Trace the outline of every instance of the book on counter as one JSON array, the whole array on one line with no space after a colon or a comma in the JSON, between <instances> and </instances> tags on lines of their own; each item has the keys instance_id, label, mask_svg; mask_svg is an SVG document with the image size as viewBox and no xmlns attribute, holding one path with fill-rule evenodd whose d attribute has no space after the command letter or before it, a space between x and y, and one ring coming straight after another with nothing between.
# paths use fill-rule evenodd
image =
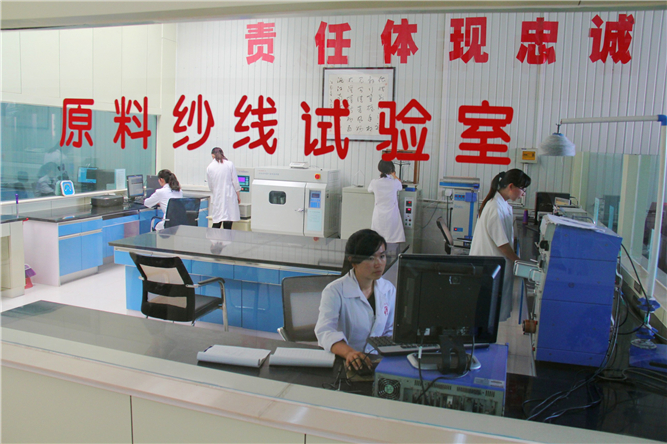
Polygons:
<instances>
[{"instance_id":1,"label":"book on counter","mask_svg":"<svg viewBox=\"0 0 667 444\"><path fill-rule=\"evenodd\" d=\"M335 358L335 354L329 352L324 350L299 348L290 348L278 347L273 355L270 356L269 365L301 366L314 367L333 367Z\"/></svg>"},{"instance_id":2,"label":"book on counter","mask_svg":"<svg viewBox=\"0 0 667 444\"><path fill-rule=\"evenodd\" d=\"M213 345L204 351L197 354L198 361L213 362L213 363L253 367L259 368L270 353L270 350L243 347L220 345Z\"/></svg>"}]
</instances>

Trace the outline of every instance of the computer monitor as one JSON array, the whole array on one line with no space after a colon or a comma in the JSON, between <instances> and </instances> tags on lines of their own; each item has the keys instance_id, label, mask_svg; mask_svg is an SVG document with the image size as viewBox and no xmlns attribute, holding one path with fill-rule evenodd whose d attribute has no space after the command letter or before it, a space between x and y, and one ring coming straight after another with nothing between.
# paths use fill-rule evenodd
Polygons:
<instances>
[{"instance_id":1,"label":"computer monitor","mask_svg":"<svg viewBox=\"0 0 667 444\"><path fill-rule=\"evenodd\" d=\"M159 183L159 179L157 175L147 175L146 180L146 197L150 197L155 191L156 190L161 188L160 184Z\"/></svg>"},{"instance_id":2,"label":"computer monitor","mask_svg":"<svg viewBox=\"0 0 667 444\"><path fill-rule=\"evenodd\" d=\"M473 344L491 344L496 343L505 265L505 259L501 257L404 254L399 255L397 290L394 324L394 341L400 343L411 343L438 344L440 335L451 336L466 345Z\"/></svg>"},{"instance_id":3,"label":"computer monitor","mask_svg":"<svg viewBox=\"0 0 667 444\"><path fill-rule=\"evenodd\" d=\"M93 167L79 167L78 170L78 175L77 175L79 183L85 183L96 184L96 172L97 168Z\"/></svg>"},{"instance_id":4,"label":"computer monitor","mask_svg":"<svg viewBox=\"0 0 667 444\"><path fill-rule=\"evenodd\" d=\"M143 175L128 175L126 179L127 185L127 194L129 199L132 200L137 197L143 197L144 193L143 180Z\"/></svg>"}]
</instances>

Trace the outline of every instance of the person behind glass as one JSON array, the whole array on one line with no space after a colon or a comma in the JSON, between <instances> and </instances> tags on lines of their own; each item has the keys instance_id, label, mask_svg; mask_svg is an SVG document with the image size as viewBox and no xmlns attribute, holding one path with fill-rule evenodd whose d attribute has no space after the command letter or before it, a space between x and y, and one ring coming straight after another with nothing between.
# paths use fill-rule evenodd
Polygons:
<instances>
[{"instance_id":1,"label":"person behind glass","mask_svg":"<svg viewBox=\"0 0 667 444\"><path fill-rule=\"evenodd\" d=\"M474 232L469 255L478 256L497 256L506 258L506 263L499 321L503 321L509 318L512 306L513 263L520 259L513 249L514 242L513 211L508 201L520 199L525 193L525 189L531 184L531 178L518 168L497 174L492 181L489 192L480 205L479 216Z\"/></svg>"},{"instance_id":2,"label":"person behind glass","mask_svg":"<svg viewBox=\"0 0 667 444\"><path fill-rule=\"evenodd\" d=\"M231 229L234 221L240 221L240 215L239 205L241 201L240 194L240 186L236 170L234 164L225 157L221 148L215 146L211 153L213 160L207 167L206 174L208 186L212 193L209 211L209 214L212 218L213 223L212 228L218 228Z\"/></svg>"},{"instance_id":3,"label":"person behind glass","mask_svg":"<svg viewBox=\"0 0 667 444\"><path fill-rule=\"evenodd\" d=\"M375 203L372 217L371 228L379 233L389 243L405 242L405 235L399 208L397 194L402 188L402 182L396 177L395 168L393 162L381 160L378 165L378 169L381 173L379 179L373 179L369 185L368 191L374 193L375 197Z\"/></svg>"},{"instance_id":4,"label":"person behind glass","mask_svg":"<svg viewBox=\"0 0 667 444\"><path fill-rule=\"evenodd\" d=\"M392 336L396 290L392 283L382 278L386 264L386 240L373 230L363 229L352 234L346 243L345 256L341 277L327 285L323 291L315 331L320 346L346 360L346 366L359 370L364 366L371 368L371 362L367 355L373 348L366 343L369 337Z\"/></svg>"},{"instance_id":5,"label":"person behind glass","mask_svg":"<svg viewBox=\"0 0 667 444\"><path fill-rule=\"evenodd\" d=\"M183 196L180 185L175 175L169 169L163 169L158 172L158 181L161 187L161 188L157 190L149 197L144 200L144 205L148 207L152 207L159 204L159 208L163 211L163 220L156 225L155 230L158 231L163 229L166 216L168 203L171 198L182 198Z\"/></svg>"},{"instance_id":6,"label":"person behind glass","mask_svg":"<svg viewBox=\"0 0 667 444\"><path fill-rule=\"evenodd\" d=\"M35 186L35 194L38 196L55 196L56 181L56 177L58 173L58 168L56 163L52 162L47 162L39 170L38 174L39 178Z\"/></svg>"}]
</instances>

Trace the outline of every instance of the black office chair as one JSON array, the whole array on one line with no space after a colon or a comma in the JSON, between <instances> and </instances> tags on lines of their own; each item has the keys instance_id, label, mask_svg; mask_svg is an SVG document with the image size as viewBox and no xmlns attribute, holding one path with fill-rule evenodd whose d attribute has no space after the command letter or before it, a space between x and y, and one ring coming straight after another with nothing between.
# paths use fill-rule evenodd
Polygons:
<instances>
[{"instance_id":1,"label":"black office chair","mask_svg":"<svg viewBox=\"0 0 667 444\"><path fill-rule=\"evenodd\" d=\"M200 198L171 198L168 202L166 213L164 227L165 228L182 225L198 226L198 222L200 202ZM151 226L154 231L153 220L162 220L157 216L151 218Z\"/></svg>"},{"instance_id":2,"label":"black office chair","mask_svg":"<svg viewBox=\"0 0 667 444\"><path fill-rule=\"evenodd\" d=\"M323 289L331 282L339 278L339 275L319 275L317 276L300 276L283 278L282 287L284 318L284 326L278 328L278 332L285 341L317 342L314 330L319 314L319 307Z\"/></svg>"},{"instance_id":3,"label":"black office chair","mask_svg":"<svg viewBox=\"0 0 667 444\"><path fill-rule=\"evenodd\" d=\"M224 330L228 332L228 322L224 281L220 276L204 280L197 283L193 282L182 261L179 257L160 257L144 256L131 252L130 255L141 275L140 278L143 282L143 286L141 310L147 317L151 317L178 322L191 322L193 326L196 320L218 308L222 308ZM195 294L195 289L216 282L220 285L220 298Z\"/></svg>"},{"instance_id":4,"label":"black office chair","mask_svg":"<svg viewBox=\"0 0 667 444\"><path fill-rule=\"evenodd\" d=\"M449 230L446 225L443 217L439 217L436 221L436 224L443 236L444 242L444 247L446 254L451 255L465 255L469 254L469 249L461 247L455 247L453 243L453 239Z\"/></svg>"}]
</instances>

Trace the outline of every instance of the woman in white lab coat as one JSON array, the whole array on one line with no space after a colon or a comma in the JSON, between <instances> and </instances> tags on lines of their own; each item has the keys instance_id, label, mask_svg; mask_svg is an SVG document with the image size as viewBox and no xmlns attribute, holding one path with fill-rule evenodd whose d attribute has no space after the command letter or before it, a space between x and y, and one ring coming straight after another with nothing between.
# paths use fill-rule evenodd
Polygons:
<instances>
[{"instance_id":1,"label":"woman in white lab coat","mask_svg":"<svg viewBox=\"0 0 667 444\"><path fill-rule=\"evenodd\" d=\"M183 196L180 185L175 175L169 169L163 169L158 172L158 181L161 187L161 188L157 190L149 197L144 200L144 205L148 207L152 207L159 204L159 208L163 211L163 220L158 223L155 228L156 232L164 228L164 220L166 217L168 203L171 198L182 198Z\"/></svg>"},{"instance_id":2,"label":"woman in white lab coat","mask_svg":"<svg viewBox=\"0 0 667 444\"><path fill-rule=\"evenodd\" d=\"M369 337L392 336L396 290L392 283L382 278L386 264L386 241L376 232L365 228L352 234L346 244L342 277L331 283L323 290L315 332L320 346L345 359L347 366L359 370L363 366L371 367L371 362L367 355L373 348L366 343Z\"/></svg>"},{"instance_id":3,"label":"woman in white lab coat","mask_svg":"<svg viewBox=\"0 0 667 444\"><path fill-rule=\"evenodd\" d=\"M514 243L513 210L507 201L520 199L525 193L525 189L531 184L531 178L518 168L497 174L492 181L490 190L480 206L479 216L474 233L470 251L470 255L477 256L497 256L506 258L506 263L499 321L503 321L509 318L512 306L513 263L519 259L513 248Z\"/></svg>"},{"instance_id":4,"label":"woman in white lab coat","mask_svg":"<svg viewBox=\"0 0 667 444\"><path fill-rule=\"evenodd\" d=\"M212 218L213 223L212 228L218 228L231 229L234 221L240 221L240 215L239 205L241 201L240 196L240 186L236 170L234 164L225 157L221 148L216 147L211 151L212 161L207 168L206 174L208 186L212 193L209 210L209 214Z\"/></svg>"},{"instance_id":5,"label":"woman in white lab coat","mask_svg":"<svg viewBox=\"0 0 667 444\"><path fill-rule=\"evenodd\" d=\"M398 205L397 193L402 189L402 182L396 177L395 168L393 162L381 160L378 165L378 169L381 173L379 179L373 179L368 187L368 191L374 193L375 197L375 203L372 217L371 228L379 233L389 243L405 242L405 235Z\"/></svg>"}]
</instances>

